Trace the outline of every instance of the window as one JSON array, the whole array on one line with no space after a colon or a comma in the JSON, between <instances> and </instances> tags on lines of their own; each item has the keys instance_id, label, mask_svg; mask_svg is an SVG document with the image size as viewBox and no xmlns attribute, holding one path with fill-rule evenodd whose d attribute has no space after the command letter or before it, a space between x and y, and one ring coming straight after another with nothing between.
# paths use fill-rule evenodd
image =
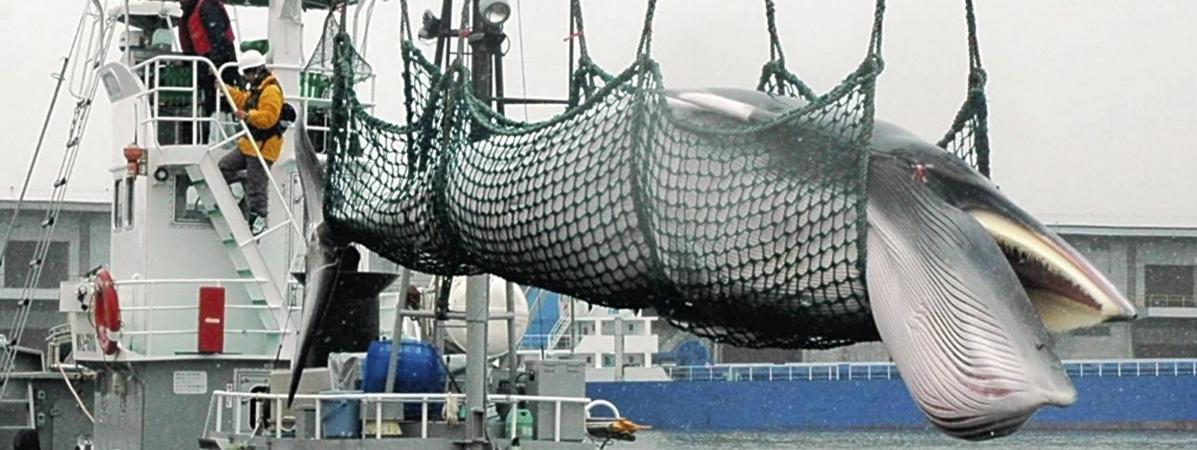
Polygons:
<instances>
[{"instance_id":1,"label":"window","mask_svg":"<svg viewBox=\"0 0 1197 450\"><path fill-rule=\"evenodd\" d=\"M1197 303L1194 302L1194 265L1146 265L1145 270L1145 293L1149 307L1197 307Z\"/></svg>"},{"instance_id":2,"label":"window","mask_svg":"<svg viewBox=\"0 0 1197 450\"><path fill-rule=\"evenodd\" d=\"M126 200L124 205L125 209L124 216L124 226L127 230L133 228L134 224L134 206L135 184L135 177L127 177L125 180L125 195Z\"/></svg>"},{"instance_id":3,"label":"window","mask_svg":"<svg viewBox=\"0 0 1197 450\"><path fill-rule=\"evenodd\" d=\"M174 209L174 221L178 223L207 223L208 219L205 213L197 190L193 185L188 175L184 173L175 176Z\"/></svg>"},{"instance_id":4,"label":"window","mask_svg":"<svg viewBox=\"0 0 1197 450\"><path fill-rule=\"evenodd\" d=\"M28 276L32 268L31 262L34 261L38 242L34 241L11 241L6 248L4 256L4 288L24 288ZM59 283L69 279L69 242L51 242L42 263L42 271L36 287L40 289L53 289L58 287Z\"/></svg>"},{"instance_id":5,"label":"window","mask_svg":"<svg viewBox=\"0 0 1197 450\"><path fill-rule=\"evenodd\" d=\"M123 211L122 198L123 198L121 190L123 184L121 178L114 181L112 192L113 192L112 211L112 228L115 230L119 230L122 226L123 221L122 216Z\"/></svg>"}]
</instances>

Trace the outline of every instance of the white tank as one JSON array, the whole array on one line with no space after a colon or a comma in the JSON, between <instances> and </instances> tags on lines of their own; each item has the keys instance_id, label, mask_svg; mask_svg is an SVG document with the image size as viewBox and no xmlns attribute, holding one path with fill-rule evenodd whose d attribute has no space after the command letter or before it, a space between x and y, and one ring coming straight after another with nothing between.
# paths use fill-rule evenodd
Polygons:
<instances>
[{"instance_id":1,"label":"white tank","mask_svg":"<svg viewBox=\"0 0 1197 450\"><path fill-rule=\"evenodd\" d=\"M488 323L487 353L490 358L499 357L504 355L509 351L507 339L507 326L505 320L492 318ZM506 313L506 291L507 281L495 276L489 276L489 311L492 316ZM514 290L515 296L514 303L516 339L517 346L525 333L529 320L529 313L527 299L521 287L517 284ZM449 307L451 311L465 312L466 308L466 277L455 277L451 286L449 300ZM446 334L449 343L461 350L466 347L467 336L464 321L448 321L453 326L446 329Z\"/></svg>"}]
</instances>

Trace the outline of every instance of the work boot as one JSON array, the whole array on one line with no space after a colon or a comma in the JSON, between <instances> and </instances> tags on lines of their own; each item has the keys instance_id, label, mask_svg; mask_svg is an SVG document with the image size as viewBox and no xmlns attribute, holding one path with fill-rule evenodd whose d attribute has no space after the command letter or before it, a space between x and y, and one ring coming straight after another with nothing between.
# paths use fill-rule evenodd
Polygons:
<instances>
[{"instance_id":1,"label":"work boot","mask_svg":"<svg viewBox=\"0 0 1197 450\"><path fill-rule=\"evenodd\" d=\"M267 226L267 220L265 216L251 215L249 224L251 233L255 236L259 235L266 230Z\"/></svg>"}]
</instances>

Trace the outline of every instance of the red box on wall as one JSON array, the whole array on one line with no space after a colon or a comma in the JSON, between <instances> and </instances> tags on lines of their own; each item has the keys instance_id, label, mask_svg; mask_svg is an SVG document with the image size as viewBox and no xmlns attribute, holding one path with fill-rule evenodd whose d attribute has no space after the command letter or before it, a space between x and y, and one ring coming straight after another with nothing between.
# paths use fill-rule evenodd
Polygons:
<instances>
[{"instance_id":1,"label":"red box on wall","mask_svg":"<svg viewBox=\"0 0 1197 450\"><path fill-rule=\"evenodd\" d=\"M225 319L225 290L221 287L201 287L199 296L198 353L223 353Z\"/></svg>"}]
</instances>

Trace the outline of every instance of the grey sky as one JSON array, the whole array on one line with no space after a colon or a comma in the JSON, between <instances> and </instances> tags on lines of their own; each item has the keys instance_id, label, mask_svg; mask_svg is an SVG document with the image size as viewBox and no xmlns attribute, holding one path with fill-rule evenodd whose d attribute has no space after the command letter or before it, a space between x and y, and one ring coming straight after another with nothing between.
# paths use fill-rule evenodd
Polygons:
<instances>
[{"instance_id":1,"label":"grey sky","mask_svg":"<svg viewBox=\"0 0 1197 450\"><path fill-rule=\"evenodd\" d=\"M1197 65L1193 46L1197 41L1197 1L1087 1L977 0L982 56L988 70L995 180L1017 201L1046 222L1197 226L1197 177L1192 176L1197 159L1192 142L1197 130ZM879 85L879 117L902 125L932 141L941 135L963 99L966 67L962 0L890 0L883 53L887 64ZM0 28L15 31L0 53L9 65L0 74L9 101L0 111L0 141L7 145L6 163L0 166L0 197L16 196L54 85L48 74L57 70L83 6L82 0L0 0ZM761 1L660 0L653 50L671 87L753 86L768 50ZM819 91L830 88L862 60L871 24L871 0L779 0L779 28L792 69ZM520 61L526 65L529 96L563 96L566 85L567 0L513 0L524 26L524 58L514 40L507 61L508 93L521 93ZM616 72L632 60L643 17L643 1L583 0L593 59ZM107 99L98 100L72 184L72 198L105 198L116 149L129 139L111 136ZM369 58L379 74L380 114L397 120L402 94L397 67L397 0L379 2L370 36ZM33 188L35 197L45 197L61 156L73 101L65 97L56 115ZM242 37L265 37L265 10L239 9ZM320 13L308 13L308 50L318 36ZM413 19L440 1L413 1ZM514 17L506 30L519 40L519 24ZM544 117L552 111L533 109L530 117Z\"/></svg>"}]
</instances>

